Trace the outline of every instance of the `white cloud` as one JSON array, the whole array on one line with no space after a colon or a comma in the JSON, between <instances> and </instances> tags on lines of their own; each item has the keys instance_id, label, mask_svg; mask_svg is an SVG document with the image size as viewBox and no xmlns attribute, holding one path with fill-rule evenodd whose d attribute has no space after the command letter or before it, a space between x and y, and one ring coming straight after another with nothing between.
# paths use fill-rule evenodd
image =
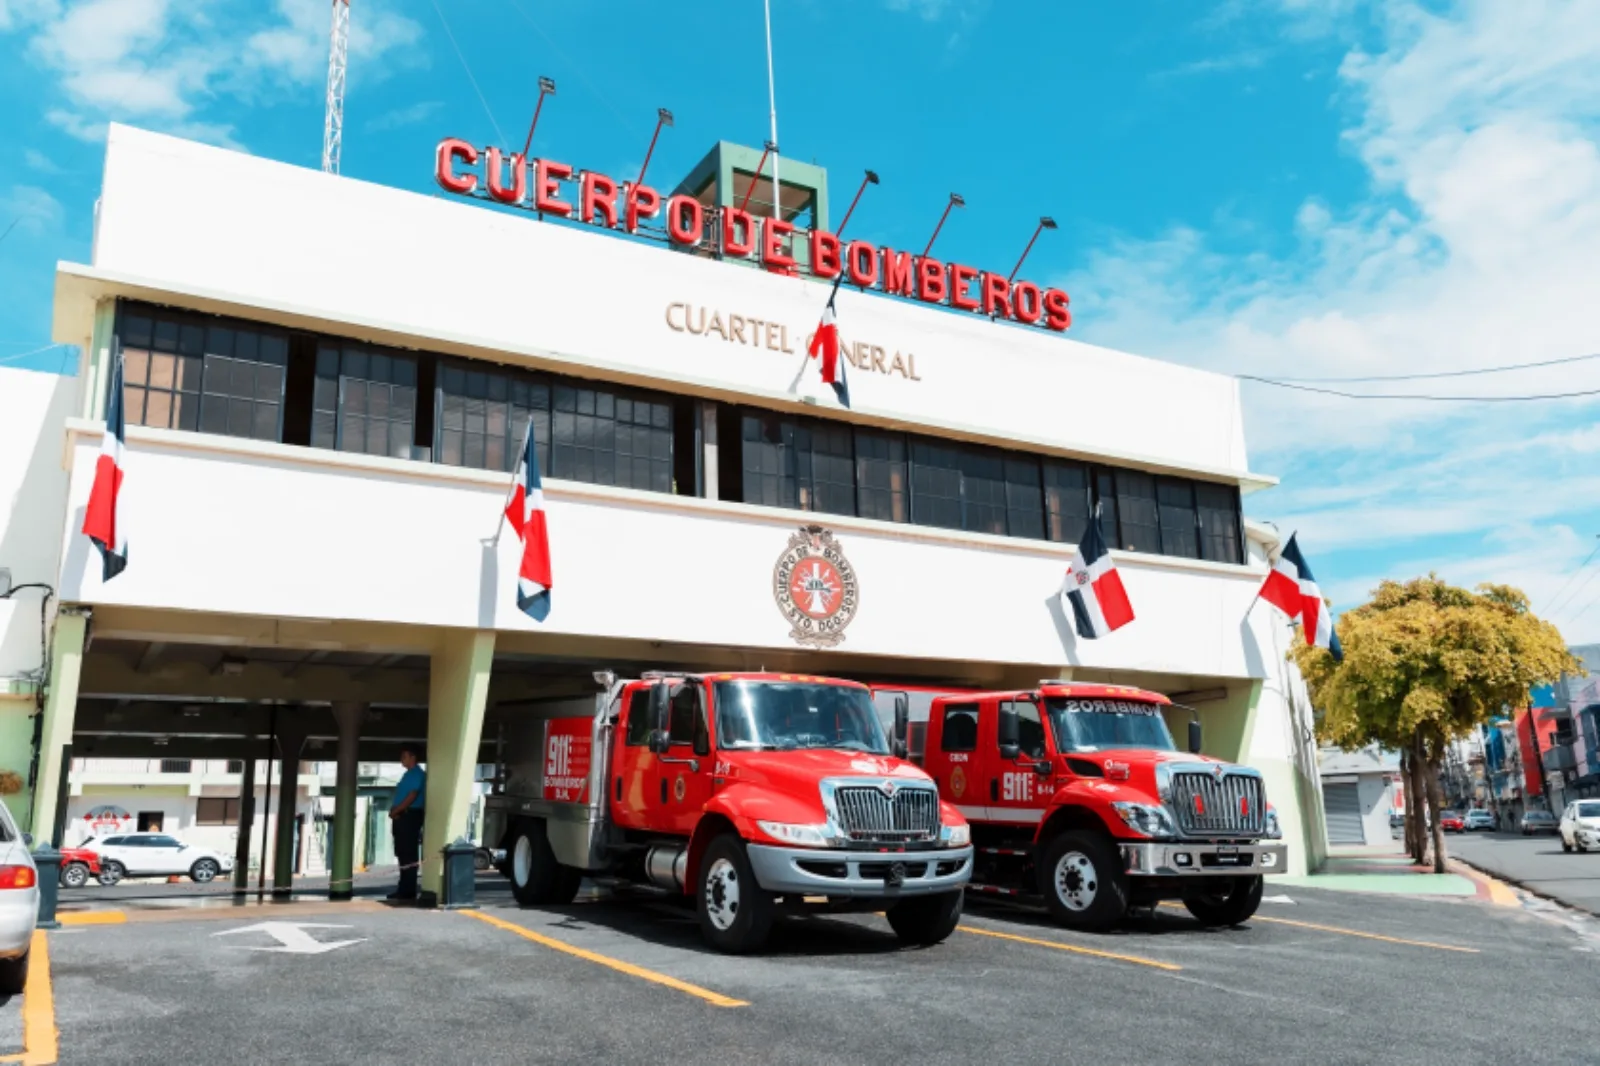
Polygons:
<instances>
[{"instance_id":1,"label":"white cloud","mask_svg":"<svg viewBox=\"0 0 1600 1066\"><path fill-rule=\"evenodd\" d=\"M390 110L364 123L363 128L372 132L377 132L398 129L424 122L439 112L443 107L442 101L422 101L400 108Z\"/></svg>"},{"instance_id":2,"label":"white cloud","mask_svg":"<svg viewBox=\"0 0 1600 1066\"><path fill-rule=\"evenodd\" d=\"M29 56L57 77L61 99L46 108L47 120L73 137L90 141L102 138L108 121L123 120L227 145L233 145L233 127L214 113L234 101L254 102L262 93L278 86L299 92L325 81L328 50L329 6L318 0L277 0L269 12L250 0L20 0L0 0L0 29L29 32ZM421 26L375 0L364 4L351 29L352 81L383 76L388 60L417 61Z\"/></svg>"},{"instance_id":3,"label":"white cloud","mask_svg":"<svg viewBox=\"0 0 1600 1066\"><path fill-rule=\"evenodd\" d=\"M48 155L32 147L24 149L23 153L24 161L29 168L45 174L56 175L63 173L63 168Z\"/></svg>"},{"instance_id":4,"label":"white cloud","mask_svg":"<svg viewBox=\"0 0 1600 1066\"><path fill-rule=\"evenodd\" d=\"M1371 173L1371 192L1362 202L1336 210L1321 196L1308 197L1291 221L1300 246L1288 257L1223 254L1201 229L1178 229L1150 239L1121 238L1106 244L1068 284L1086 338L1223 370L1274 377L1324 377L1442 372L1600 352L1600 322L1590 309L1600 288L1600 26L1591 0L1459 3L1444 14L1394 0L1376 7L1384 47L1350 51L1339 68L1339 100L1354 110L1345 143ZM1283 488L1247 500L1247 509L1303 531L1308 554L1348 551L1351 566L1369 566L1379 545L1407 577L1435 566L1458 583L1516 578L1534 590L1554 585L1577 562L1561 538L1600 519L1600 477L1592 459L1600 440L1593 424L1600 397L1529 405L1354 401L1245 384L1254 466L1285 475ZM1336 386L1359 392L1466 395L1600 390L1600 361L1501 375ZM1600 634L1599 608L1578 621L1589 635ZM1331 586L1351 591L1368 577L1335 578ZM1324 9L1315 14L1325 32L1339 32ZM1477 538L1478 548L1463 548L1462 533ZM1506 540L1512 527L1532 533Z\"/></svg>"}]
</instances>

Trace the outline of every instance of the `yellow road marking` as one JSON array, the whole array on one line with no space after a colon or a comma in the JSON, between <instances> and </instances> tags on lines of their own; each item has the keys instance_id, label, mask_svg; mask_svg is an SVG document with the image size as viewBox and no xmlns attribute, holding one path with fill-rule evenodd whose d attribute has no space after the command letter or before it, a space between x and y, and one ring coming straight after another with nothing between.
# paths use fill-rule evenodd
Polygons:
<instances>
[{"instance_id":1,"label":"yellow road marking","mask_svg":"<svg viewBox=\"0 0 1600 1066\"><path fill-rule=\"evenodd\" d=\"M480 911L467 910L459 913L516 934L541 945L609 968L625 974L681 991L719 1007L746 1007L748 1003L625 961L574 946Z\"/></svg>"},{"instance_id":2,"label":"yellow road marking","mask_svg":"<svg viewBox=\"0 0 1600 1066\"><path fill-rule=\"evenodd\" d=\"M1273 923L1410 946L1414 946L1461 953L1480 953L1479 949L1475 948L1394 937L1368 932L1289 919L1262 916L1257 914L1249 920Z\"/></svg>"},{"instance_id":3,"label":"yellow road marking","mask_svg":"<svg viewBox=\"0 0 1600 1066\"><path fill-rule=\"evenodd\" d=\"M1146 966L1168 971L1179 971L1183 968L1176 964L1135 956L1115 953L1044 939L1039 939L962 925L957 927L959 931L1095 957Z\"/></svg>"},{"instance_id":4,"label":"yellow road marking","mask_svg":"<svg viewBox=\"0 0 1600 1066\"><path fill-rule=\"evenodd\" d=\"M0 1062L14 1062L29 1066L50 1066L58 1060L58 1033L56 1028L46 932L35 929L30 946L29 973L23 994L22 1017L24 1052L0 1058Z\"/></svg>"},{"instance_id":5,"label":"yellow road marking","mask_svg":"<svg viewBox=\"0 0 1600 1066\"><path fill-rule=\"evenodd\" d=\"M1514 891L1506 884L1494 878L1486 878L1492 904L1506 906L1521 907L1521 902Z\"/></svg>"},{"instance_id":6,"label":"yellow road marking","mask_svg":"<svg viewBox=\"0 0 1600 1066\"><path fill-rule=\"evenodd\" d=\"M123 924L127 921L127 914L120 910L108 910L106 911L92 911L61 913L57 915L58 921L63 925L81 926Z\"/></svg>"}]
</instances>

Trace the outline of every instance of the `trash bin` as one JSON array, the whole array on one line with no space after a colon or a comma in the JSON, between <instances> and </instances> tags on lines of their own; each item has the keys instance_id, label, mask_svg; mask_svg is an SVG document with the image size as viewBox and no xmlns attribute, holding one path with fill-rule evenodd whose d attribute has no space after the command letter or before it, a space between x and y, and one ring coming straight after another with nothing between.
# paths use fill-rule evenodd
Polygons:
<instances>
[{"instance_id":1,"label":"trash bin","mask_svg":"<svg viewBox=\"0 0 1600 1066\"><path fill-rule=\"evenodd\" d=\"M475 893L475 855L478 848L462 837L442 848L443 862L443 873L440 906L446 909L476 908Z\"/></svg>"},{"instance_id":2,"label":"trash bin","mask_svg":"<svg viewBox=\"0 0 1600 1066\"><path fill-rule=\"evenodd\" d=\"M32 857L37 870L38 906L37 927L43 929L55 929L61 926L56 916L60 881L61 853L45 841L32 852Z\"/></svg>"}]
</instances>

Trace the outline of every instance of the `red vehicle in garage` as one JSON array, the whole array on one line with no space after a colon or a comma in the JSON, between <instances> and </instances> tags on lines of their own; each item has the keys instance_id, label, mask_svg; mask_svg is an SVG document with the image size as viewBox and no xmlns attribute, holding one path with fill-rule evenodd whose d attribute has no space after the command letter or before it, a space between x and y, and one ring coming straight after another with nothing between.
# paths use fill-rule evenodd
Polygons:
<instances>
[{"instance_id":1,"label":"red vehicle in garage","mask_svg":"<svg viewBox=\"0 0 1600 1066\"><path fill-rule=\"evenodd\" d=\"M1129 907L1179 899L1205 925L1234 925L1254 914L1262 895L1264 874L1283 871L1287 853L1259 771L1200 755L1199 722L1190 722L1188 754L1177 751L1163 714L1172 702L1158 693L1125 687L1048 681L1029 691L942 693L875 690L880 714L914 699L914 713L895 712L895 742L934 777L943 797L972 823L977 862L969 891L1039 900L1062 925L1104 929L1122 919Z\"/></svg>"},{"instance_id":2,"label":"red vehicle in garage","mask_svg":"<svg viewBox=\"0 0 1600 1066\"><path fill-rule=\"evenodd\" d=\"M763 945L774 917L789 910L882 911L903 942L933 944L950 935L961 915L962 890L973 868L968 823L923 770L893 755L867 687L856 683L809 676L756 673L649 675L633 681L597 675L604 689L597 699L558 700L519 707L502 755L504 791L486 800L484 844L505 849L502 867L522 904L570 903L584 876L640 882L693 898L704 938L719 951L749 952Z\"/></svg>"}]
</instances>

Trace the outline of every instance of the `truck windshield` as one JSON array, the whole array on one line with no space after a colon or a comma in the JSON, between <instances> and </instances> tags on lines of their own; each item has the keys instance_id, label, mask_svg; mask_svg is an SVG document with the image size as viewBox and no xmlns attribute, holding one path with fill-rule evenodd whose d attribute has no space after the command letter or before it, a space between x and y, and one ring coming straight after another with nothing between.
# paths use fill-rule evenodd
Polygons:
<instances>
[{"instance_id":1,"label":"truck windshield","mask_svg":"<svg viewBox=\"0 0 1600 1066\"><path fill-rule=\"evenodd\" d=\"M1047 705L1059 747L1064 751L1087 751L1134 748L1173 751L1175 745L1157 704L1120 700L1058 699L1047 700Z\"/></svg>"},{"instance_id":2,"label":"truck windshield","mask_svg":"<svg viewBox=\"0 0 1600 1066\"><path fill-rule=\"evenodd\" d=\"M717 747L730 750L838 749L884 755L890 751L868 691L859 688L813 682L774 682L755 680L732 680L715 682Z\"/></svg>"}]
</instances>

